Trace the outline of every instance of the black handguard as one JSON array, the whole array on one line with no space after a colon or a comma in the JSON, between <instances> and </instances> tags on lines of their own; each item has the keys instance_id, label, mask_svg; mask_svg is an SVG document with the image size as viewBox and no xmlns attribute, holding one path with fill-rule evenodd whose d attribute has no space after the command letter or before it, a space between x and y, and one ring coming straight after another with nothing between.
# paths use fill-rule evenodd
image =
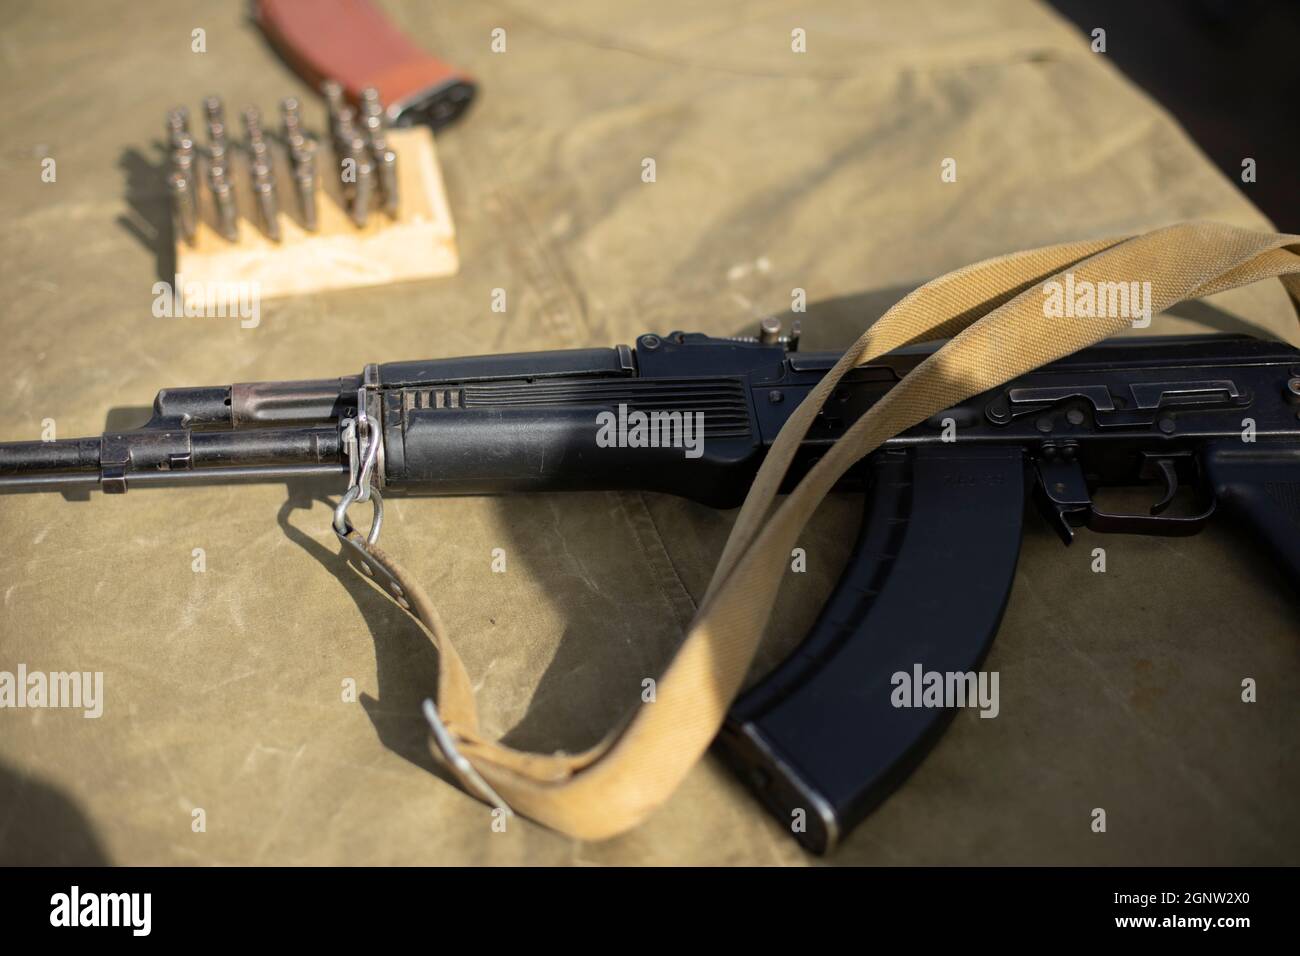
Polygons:
<instances>
[{"instance_id":1,"label":"black handguard","mask_svg":"<svg viewBox=\"0 0 1300 956\"><path fill-rule=\"evenodd\" d=\"M1067 544L1080 525L1105 533L1193 534L1220 512L1238 513L1274 550L1292 581L1300 581L1300 354L1290 346L1238 335L1113 340L1078 353L936 415L896 437L845 475L840 489L869 492L858 544L810 635L791 656L736 703L718 740L718 749L807 848L823 853L900 783L922 758L956 708L895 708L893 678L900 672L972 673L981 663L996 633L1014 576L1025 498L1030 492ZM722 508L740 504L765 453L791 414L839 356L803 353L768 328L761 339L719 339L697 334L644 335L631 347L377 364L341 379L163 390L146 427L87 439L0 444L0 491L103 489L193 481L337 479L343 491L371 461L373 481L383 494L460 494L617 489L666 492ZM935 348L931 345L892 352L846 374L802 442L786 482L787 491L852 423ZM1164 491L1148 513L1115 514L1093 503L1097 487L1153 483ZM1190 489L1191 504L1175 510L1179 489ZM932 600L934 580L945 582L946 600Z\"/></svg>"}]
</instances>

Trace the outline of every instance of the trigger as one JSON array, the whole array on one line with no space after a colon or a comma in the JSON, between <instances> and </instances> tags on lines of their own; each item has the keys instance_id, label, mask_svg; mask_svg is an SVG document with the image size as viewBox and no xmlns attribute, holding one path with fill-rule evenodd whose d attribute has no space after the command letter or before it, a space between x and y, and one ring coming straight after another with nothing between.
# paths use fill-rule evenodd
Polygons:
<instances>
[{"instance_id":1,"label":"trigger","mask_svg":"<svg viewBox=\"0 0 1300 956\"><path fill-rule=\"evenodd\" d=\"M1154 462L1165 482L1165 495L1160 501L1151 506L1150 513L1154 516L1159 515L1165 511L1173 501L1178 490L1179 485L1177 473L1174 461L1168 458L1159 458Z\"/></svg>"}]
</instances>

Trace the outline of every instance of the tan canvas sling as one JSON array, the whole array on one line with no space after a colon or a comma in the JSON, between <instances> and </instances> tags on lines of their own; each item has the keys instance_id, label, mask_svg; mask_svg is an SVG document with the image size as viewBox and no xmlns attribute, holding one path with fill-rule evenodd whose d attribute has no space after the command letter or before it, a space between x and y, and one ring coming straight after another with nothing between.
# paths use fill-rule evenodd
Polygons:
<instances>
[{"instance_id":1,"label":"tan canvas sling","mask_svg":"<svg viewBox=\"0 0 1300 956\"><path fill-rule=\"evenodd\" d=\"M1152 315L1183 301L1278 276L1296 301L1300 301L1300 236L1259 232L1216 223L1194 221L1135 236L1061 244L991 259L954 271L915 290L862 334L792 415L767 456L738 515L707 592L678 652L657 683L656 701L638 704L630 717L595 746L578 754L524 752L482 736L470 677L426 593L386 554L350 528L345 539L354 566L419 622L439 650L440 662L436 704L426 703L434 752L450 766L471 793L579 839L603 839L630 829L665 802L713 740L753 660L798 536L820 503L846 469L894 435L970 397L1124 330L1131 318L1046 318L1041 284L1068 270L1077 282L1150 282ZM951 340L917 366L861 417L777 506L776 493L809 426L846 371L901 346L951 336Z\"/></svg>"}]
</instances>

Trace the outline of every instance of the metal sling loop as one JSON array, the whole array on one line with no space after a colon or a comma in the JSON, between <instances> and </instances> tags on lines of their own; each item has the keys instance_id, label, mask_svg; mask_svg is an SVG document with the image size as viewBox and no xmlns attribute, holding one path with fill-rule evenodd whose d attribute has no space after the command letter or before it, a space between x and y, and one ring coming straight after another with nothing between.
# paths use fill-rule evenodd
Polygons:
<instances>
[{"instance_id":1,"label":"metal sling loop","mask_svg":"<svg viewBox=\"0 0 1300 956\"><path fill-rule=\"evenodd\" d=\"M347 490L334 512L333 525L335 532L344 538L352 532L353 528L346 514L348 508L361 498L360 485L354 485ZM377 489L370 488L370 496L373 508L373 516L371 526L366 539L368 547L376 544L381 529L383 517L383 499Z\"/></svg>"},{"instance_id":2,"label":"metal sling loop","mask_svg":"<svg viewBox=\"0 0 1300 956\"><path fill-rule=\"evenodd\" d=\"M376 423L366 412L366 391L364 387L359 391L357 418L343 423L343 443L348 452L350 484L334 512L333 527L346 548L352 548L360 560L360 567L382 588L386 586L401 606L410 611L400 584L384 569L366 560L365 548L349 537L353 529L347 517L347 510L354 502L371 500L373 508L372 524L366 540L367 546L375 546L383 520L383 498L372 482L382 438ZM453 736L441 719L432 700L425 699L422 709L436 744L448 765L471 792L503 812L506 817L513 816L513 811L502 797L458 750ZM359 468L357 463L363 447L364 455Z\"/></svg>"},{"instance_id":3,"label":"metal sling loop","mask_svg":"<svg viewBox=\"0 0 1300 956\"><path fill-rule=\"evenodd\" d=\"M350 485L334 512L333 527L337 534L344 538L353 530L346 514L348 508L357 501L372 500L373 512L372 524L366 539L369 546L375 545L381 529L383 517L383 499L377 488L372 483L382 437L378 432L375 422L367 416L365 405L366 391L364 387L359 390L357 416L356 421L344 425L344 442L349 451L350 474L354 476ZM356 466L358 443L365 445L364 457L358 473Z\"/></svg>"}]
</instances>

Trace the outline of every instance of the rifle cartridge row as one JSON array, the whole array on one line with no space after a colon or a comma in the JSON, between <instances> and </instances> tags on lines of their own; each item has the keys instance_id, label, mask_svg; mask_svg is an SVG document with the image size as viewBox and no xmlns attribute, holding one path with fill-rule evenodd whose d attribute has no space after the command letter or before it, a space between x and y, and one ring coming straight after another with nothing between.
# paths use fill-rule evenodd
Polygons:
<instances>
[{"instance_id":1,"label":"rifle cartridge row","mask_svg":"<svg viewBox=\"0 0 1300 956\"><path fill-rule=\"evenodd\" d=\"M203 116L207 131L207 148L198 147L192 134L190 112L184 105L168 112L165 126L171 166L167 179L177 233L191 245L195 240L200 214L200 187L205 182L211 195L215 229L230 243L239 240L240 220L235 171L237 155L245 171L255 222L265 236L276 243L282 240L280 194L291 192L298 222L307 232L316 232L319 224L318 205L321 188L317 137L303 128L298 98L290 96L280 102L281 124L278 144L287 160L287 167L278 171L271 140L264 130L260 111L253 105L242 110L243 141L237 145L231 141L224 103L219 96L208 96L203 103ZM329 107L329 137L337 172L338 197L357 228L365 226L373 209L378 208L391 218L397 218L399 203L396 153L387 145L385 113L376 89L368 88L362 93L360 116L345 102L340 84L328 80L321 86ZM289 178L288 189L279 187L277 173Z\"/></svg>"}]
</instances>

